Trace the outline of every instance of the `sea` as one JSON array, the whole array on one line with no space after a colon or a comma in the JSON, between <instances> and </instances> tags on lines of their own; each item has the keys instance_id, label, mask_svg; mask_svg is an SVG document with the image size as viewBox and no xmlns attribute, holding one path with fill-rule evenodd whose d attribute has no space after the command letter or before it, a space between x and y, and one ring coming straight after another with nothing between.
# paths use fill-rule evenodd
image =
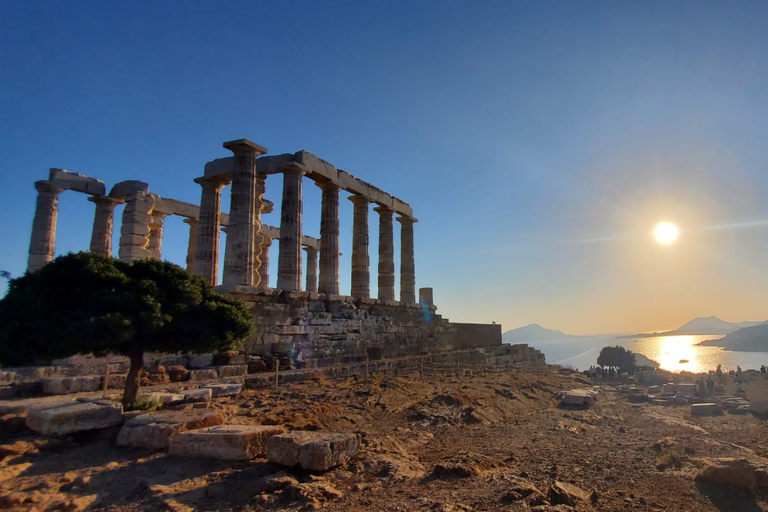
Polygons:
<instances>
[{"instance_id":1,"label":"sea","mask_svg":"<svg viewBox=\"0 0 768 512\"><path fill-rule=\"evenodd\" d=\"M722 336L704 335L682 335L639 338L618 338L615 334L590 337L579 337L566 339L530 342L529 345L545 353L547 363L560 365L584 371L596 363L601 349L606 346L621 346L635 353L643 355L659 364L661 369L673 372L689 371L698 373L713 370L720 364L726 372L739 366L743 369L758 369L763 365L768 365L768 352L742 352L725 350L721 347L697 345L702 341L722 338Z\"/></svg>"}]
</instances>

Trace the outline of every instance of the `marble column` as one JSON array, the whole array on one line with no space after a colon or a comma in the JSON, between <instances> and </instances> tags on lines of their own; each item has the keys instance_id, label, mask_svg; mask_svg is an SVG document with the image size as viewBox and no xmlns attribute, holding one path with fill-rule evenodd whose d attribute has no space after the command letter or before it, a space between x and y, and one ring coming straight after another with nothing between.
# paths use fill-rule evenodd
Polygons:
<instances>
[{"instance_id":1,"label":"marble column","mask_svg":"<svg viewBox=\"0 0 768 512\"><path fill-rule=\"evenodd\" d=\"M221 177L202 177L194 180L202 186L202 192L200 208L199 226L194 266L194 273L202 277L213 286L218 285L218 260L221 195L221 189L230 181Z\"/></svg>"},{"instance_id":2,"label":"marble column","mask_svg":"<svg viewBox=\"0 0 768 512\"><path fill-rule=\"evenodd\" d=\"M197 247L199 231L199 221L195 218L187 218L182 221L190 226L190 230L186 263L186 269L189 271L193 271L195 264L195 256L197 251Z\"/></svg>"},{"instance_id":3,"label":"marble column","mask_svg":"<svg viewBox=\"0 0 768 512\"><path fill-rule=\"evenodd\" d=\"M302 179L304 171L297 167L292 167L283 170L284 178L282 200L278 268L278 274L277 289L289 291L301 291L301 244L302 222Z\"/></svg>"},{"instance_id":4,"label":"marble column","mask_svg":"<svg viewBox=\"0 0 768 512\"><path fill-rule=\"evenodd\" d=\"M391 209L381 206L374 209L379 213L379 250L378 273L378 299L385 301L395 301L394 288L395 281L394 270L393 214L394 213Z\"/></svg>"},{"instance_id":5,"label":"marble column","mask_svg":"<svg viewBox=\"0 0 768 512\"><path fill-rule=\"evenodd\" d=\"M269 250L274 239L266 235L260 235L260 265L258 270L259 274L259 287L269 288Z\"/></svg>"},{"instance_id":6,"label":"marble column","mask_svg":"<svg viewBox=\"0 0 768 512\"><path fill-rule=\"evenodd\" d=\"M365 197L361 195L354 195L347 198L354 203L352 263L351 282L351 295L356 298L370 298L369 228L368 223L369 200Z\"/></svg>"},{"instance_id":7,"label":"marble column","mask_svg":"<svg viewBox=\"0 0 768 512\"><path fill-rule=\"evenodd\" d=\"M149 258L158 261L162 260L162 243L164 220L165 214L152 214L149 226L150 230L148 248L150 254Z\"/></svg>"},{"instance_id":8,"label":"marble column","mask_svg":"<svg viewBox=\"0 0 768 512\"><path fill-rule=\"evenodd\" d=\"M33 272L39 269L52 260L55 250L55 243L58 206L58 195L64 190L50 182L44 180L35 182L35 187L38 192L35 215L33 222L28 261L28 271Z\"/></svg>"},{"instance_id":9,"label":"marble column","mask_svg":"<svg viewBox=\"0 0 768 512\"><path fill-rule=\"evenodd\" d=\"M416 302L415 287L415 270L414 247L414 239L413 226L416 221L414 218L403 216L398 216L397 221L401 223L401 242L400 247L401 251L400 266L400 302L405 303L412 304Z\"/></svg>"},{"instance_id":10,"label":"marble column","mask_svg":"<svg viewBox=\"0 0 768 512\"><path fill-rule=\"evenodd\" d=\"M151 253L149 249L150 224L152 220L151 213L156 202L152 195L144 191L138 191L125 198L126 204L122 217L120 244L118 253L120 261L130 263L136 260L151 258Z\"/></svg>"},{"instance_id":11,"label":"marble column","mask_svg":"<svg viewBox=\"0 0 768 512\"><path fill-rule=\"evenodd\" d=\"M240 285L251 286L259 284L254 282L256 265L254 260L258 244L255 243L255 233L258 229L256 223L257 215L260 219L261 201L256 198L256 157L267 152L265 148L245 139L233 140L222 145L234 153L235 162L231 190L231 200L226 245L226 253L222 284L231 286Z\"/></svg>"},{"instance_id":12,"label":"marble column","mask_svg":"<svg viewBox=\"0 0 768 512\"><path fill-rule=\"evenodd\" d=\"M253 286L269 287L268 266L269 266L268 257L269 259L268 249L272 242L272 239L261 233L261 215L272 211L271 204L263 199L265 191L265 184L266 176L262 174L257 174L256 180L255 201L255 211L256 211L253 228L254 234L254 247ZM266 255L264 245L267 238L269 238ZM266 270L262 273L262 266L266 260Z\"/></svg>"},{"instance_id":13,"label":"marble column","mask_svg":"<svg viewBox=\"0 0 768 512\"><path fill-rule=\"evenodd\" d=\"M306 287L306 291L311 292L318 292L318 249L316 248L308 246L303 248L307 253L307 264Z\"/></svg>"},{"instance_id":14,"label":"marble column","mask_svg":"<svg viewBox=\"0 0 768 512\"><path fill-rule=\"evenodd\" d=\"M321 224L320 231L321 238L320 255L319 293L339 295L339 187L331 182L316 183L322 190Z\"/></svg>"},{"instance_id":15,"label":"marble column","mask_svg":"<svg viewBox=\"0 0 768 512\"><path fill-rule=\"evenodd\" d=\"M112 256L112 240L114 220L114 210L117 204L119 204L123 201L107 196L92 196L87 199L95 204L96 208L90 245L91 252L105 256Z\"/></svg>"}]
</instances>

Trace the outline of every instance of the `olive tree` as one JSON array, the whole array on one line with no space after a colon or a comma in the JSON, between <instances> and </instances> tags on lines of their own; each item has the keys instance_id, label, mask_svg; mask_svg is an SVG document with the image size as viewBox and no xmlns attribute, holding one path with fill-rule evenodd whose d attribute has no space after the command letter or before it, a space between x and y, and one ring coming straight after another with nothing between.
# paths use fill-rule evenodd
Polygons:
<instances>
[{"instance_id":1,"label":"olive tree","mask_svg":"<svg viewBox=\"0 0 768 512\"><path fill-rule=\"evenodd\" d=\"M625 371L631 374L634 372L635 364L635 355L630 351L620 346L602 347L596 363L601 366L616 367L621 371Z\"/></svg>"},{"instance_id":2,"label":"olive tree","mask_svg":"<svg viewBox=\"0 0 768 512\"><path fill-rule=\"evenodd\" d=\"M127 356L131 361L122 402L126 404L136 401L145 352L197 353L228 349L248 336L254 328L252 316L240 301L215 292L211 286L199 277L172 263L141 259L130 264L92 253L82 252L59 257L36 272L11 280L8 293L0 302L0 363L7 366L40 363L56 358L91 353L95 355L116 354Z\"/></svg>"}]
</instances>

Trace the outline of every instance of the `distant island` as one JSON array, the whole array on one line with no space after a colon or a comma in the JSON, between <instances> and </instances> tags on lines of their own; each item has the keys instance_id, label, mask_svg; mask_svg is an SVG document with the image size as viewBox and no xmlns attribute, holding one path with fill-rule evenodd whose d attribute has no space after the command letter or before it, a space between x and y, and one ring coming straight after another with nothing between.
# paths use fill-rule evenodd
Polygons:
<instances>
[{"instance_id":1,"label":"distant island","mask_svg":"<svg viewBox=\"0 0 768 512\"><path fill-rule=\"evenodd\" d=\"M687 335L728 335L736 332L742 329L765 325L767 321L759 322L740 322L736 323L724 321L715 316L698 317L690 321L677 329L668 331L649 333L643 333L619 336L618 338L642 338L662 336Z\"/></svg>"},{"instance_id":2,"label":"distant island","mask_svg":"<svg viewBox=\"0 0 768 512\"><path fill-rule=\"evenodd\" d=\"M761 324L740 329L727 335L721 339L704 341L698 344L704 346L717 346L722 347L726 350L737 351L768 352L768 324Z\"/></svg>"},{"instance_id":3,"label":"distant island","mask_svg":"<svg viewBox=\"0 0 768 512\"><path fill-rule=\"evenodd\" d=\"M564 340L580 338L580 336L567 334L561 331L557 330L548 329L534 323L508 331L502 334L502 342L511 344L522 343L528 343L540 341Z\"/></svg>"}]
</instances>

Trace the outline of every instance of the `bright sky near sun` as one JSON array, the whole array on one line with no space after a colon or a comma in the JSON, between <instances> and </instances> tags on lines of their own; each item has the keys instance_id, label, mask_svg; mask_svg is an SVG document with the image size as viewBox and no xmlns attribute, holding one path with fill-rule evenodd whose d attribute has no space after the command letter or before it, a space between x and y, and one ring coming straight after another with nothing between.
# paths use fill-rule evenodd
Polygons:
<instances>
[{"instance_id":1,"label":"bright sky near sun","mask_svg":"<svg viewBox=\"0 0 768 512\"><path fill-rule=\"evenodd\" d=\"M768 319L768 202L768 145L765 140L768 111L768 2L460 2L443 0L412 2L309 1L305 2L46 2L1 0L0 17L0 268L18 277L25 269L36 196L33 182L46 178L52 166L114 182L133 179L149 182L152 193L198 203L201 188L193 182L208 160L228 156L223 141L246 137L277 154L305 149L410 203L419 222L415 227L417 287L433 286L438 312L455 322L502 322L504 331L533 322L575 334L672 329L695 317L713 315L732 321ZM82 194L61 195L56 253L88 249L94 208ZM165 259L184 265L188 230L180 219L169 218L162 251ZM349 291L352 203L341 200L341 289ZM320 190L305 179L304 231L319 235ZM653 233L659 221L674 223L680 232L673 244L659 243ZM376 215L371 213L372 293L376 293ZM269 177L266 197L280 204L281 177ZM279 210L264 221L279 224Z\"/></svg>"}]
</instances>

